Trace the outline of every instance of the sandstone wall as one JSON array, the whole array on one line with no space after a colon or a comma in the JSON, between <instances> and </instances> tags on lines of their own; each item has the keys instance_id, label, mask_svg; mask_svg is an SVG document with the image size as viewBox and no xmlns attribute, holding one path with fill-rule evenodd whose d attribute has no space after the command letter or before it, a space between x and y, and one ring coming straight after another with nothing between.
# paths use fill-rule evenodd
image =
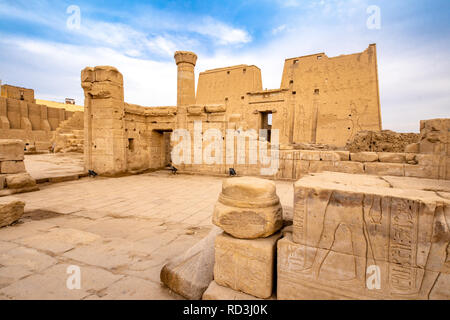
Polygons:
<instances>
[{"instance_id":1,"label":"sandstone wall","mask_svg":"<svg viewBox=\"0 0 450 320\"><path fill-rule=\"evenodd\" d=\"M70 118L75 113L58 108L53 108L34 103L34 91L31 99L31 95L24 100L16 99L16 92L12 89L18 87L6 86L1 86L7 88L8 97L4 96L0 97L0 137L4 139L20 139L31 145L38 145L42 142L49 142L52 138L52 131L55 131L62 122ZM23 89L32 91L31 89Z\"/></svg>"},{"instance_id":2,"label":"sandstone wall","mask_svg":"<svg viewBox=\"0 0 450 320\"><path fill-rule=\"evenodd\" d=\"M239 65L230 67L208 70L199 74L198 85L196 100L196 104L202 105L209 104L227 104L230 113L240 113L240 107L248 92L257 91L262 91L262 85L261 72L258 67L251 65Z\"/></svg>"},{"instance_id":3,"label":"sandstone wall","mask_svg":"<svg viewBox=\"0 0 450 320\"><path fill-rule=\"evenodd\" d=\"M284 67L281 88L288 88L294 97L294 115L293 142L309 142L330 144L340 146L344 146L348 139L355 135L359 130L381 130L381 120L379 96L377 68L376 46L372 44L364 52L360 53L329 58L323 53L316 54L308 56L286 59Z\"/></svg>"}]
</instances>

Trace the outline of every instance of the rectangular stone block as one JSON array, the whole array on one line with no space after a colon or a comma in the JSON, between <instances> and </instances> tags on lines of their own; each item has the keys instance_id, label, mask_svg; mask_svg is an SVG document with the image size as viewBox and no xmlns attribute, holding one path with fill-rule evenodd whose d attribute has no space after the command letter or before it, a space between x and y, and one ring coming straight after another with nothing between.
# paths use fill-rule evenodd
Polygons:
<instances>
[{"instance_id":1,"label":"rectangular stone block","mask_svg":"<svg viewBox=\"0 0 450 320\"><path fill-rule=\"evenodd\" d=\"M214 280L220 285L249 294L256 297L265 299L271 297L273 290L276 243L280 236L280 232L268 238L260 238L251 240L234 238L224 233L216 237L215 244L215 255Z\"/></svg>"},{"instance_id":2,"label":"rectangular stone block","mask_svg":"<svg viewBox=\"0 0 450 320\"><path fill-rule=\"evenodd\" d=\"M379 160L378 158L378 154L375 152L360 152L356 153L351 153L350 156L351 161L366 162L375 162Z\"/></svg>"},{"instance_id":3,"label":"rectangular stone block","mask_svg":"<svg viewBox=\"0 0 450 320\"><path fill-rule=\"evenodd\" d=\"M439 155L429 154L417 154L415 157L415 159L420 166L438 166L439 164L439 159L440 159Z\"/></svg>"},{"instance_id":4,"label":"rectangular stone block","mask_svg":"<svg viewBox=\"0 0 450 320\"><path fill-rule=\"evenodd\" d=\"M404 169L405 167L405 177L411 177L424 178L437 179L438 177L439 171L439 167L433 166L427 166L415 165L405 164Z\"/></svg>"},{"instance_id":5,"label":"rectangular stone block","mask_svg":"<svg viewBox=\"0 0 450 320\"><path fill-rule=\"evenodd\" d=\"M295 175L294 179L299 179L305 175L309 173L309 169L310 163L309 161L301 160L296 160L294 161L295 169Z\"/></svg>"},{"instance_id":6,"label":"rectangular stone block","mask_svg":"<svg viewBox=\"0 0 450 320\"><path fill-rule=\"evenodd\" d=\"M218 285L215 281L212 281L202 296L202 300L263 300L247 294L222 286Z\"/></svg>"},{"instance_id":7,"label":"rectangular stone block","mask_svg":"<svg viewBox=\"0 0 450 320\"><path fill-rule=\"evenodd\" d=\"M15 222L20 219L24 212L24 208L25 204L24 202L20 201L16 198L10 197L0 198L0 228L11 224Z\"/></svg>"},{"instance_id":8,"label":"rectangular stone block","mask_svg":"<svg viewBox=\"0 0 450 320\"><path fill-rule=\"evenodd\" d=\"M310 173L318 173L326 171L334 171L334 162L330 161L310 161L309 172Z\"/></svg>"},{"instance_id":9,"label":"rectangular stone block","mask_svg":"<svg viewBox=\"0 0 450 320\"><path fill-rule=\"evenodd\" d=\"M374 162L372 163L366 163L364 164L365 172L366 174L379 175L401 176L404 176L404 164L396 163L382 163Z\"/></svg>"},{"instance_id":10,"label":"rectangular stone block","mask_svg":"<svg viewBox=\"0 0 450 320\"><path fill-rule=\"evenodd\" d=\"M22 140L8 139L0 139L0 161L21 160L25 159L24 158L24 143Z\"/></svg>"},{"instance_id":11,"label":"rectangular stone block","mask_svg":"<svg viewBox=\"0 0 450 320\"><path fill-rule=\"evenodd\" d=\"M0 172L3 174L13 174L26 172L24 162L22 161L2 161L0 164Z\"/></svg>"},{"instance_id":12,"label":"rectangular stone block","mask_svg":"<svg viewBox=\"0 0 450 320\"><path fill-rule=\"evenodd\" d=\"M440 279L440 273L450 273L450 260L447 253L450 239L450 228L448 224L450 217L450 200L438 192L424 191L432 188L423 186L415 179L401 178L411 189L398 188L380 177L364 175L351 175L332 173L322 173L304 177L294 184L294 210L292 242L302 246L296 247L295 252L302 256L297 260L287 253L291 260L287 262L279 261L279 265L288 263L287 271L292 272L298 267L299 286L310 288L311 293L323 294L323 298L399 298L406 297L423 299L433 294L434 283ZM366 278L366 268L372 265L380 266L388 283L383 287L386 291L375 294L364 289ZM282 260L282 250L279 246L278 258ZM283 277L279 268L279 284ZM287 282L295 275L284 278ZM351 291L358 286L361 290Z\"/></svg>"},{"instance_id":13,"label":"rectangular stone block","mask_svg":"<svg viewBox=\"0 0 450 320\"><path fill-rule=\"evenodd\" d=\"M340 161L349 161L350 159L350 152L348 151L343 151L337 150L339 151L332 151L335 153L339 155L340 159Z\"/></svg>"},{"instance_id":14,"label":"rectangular stone block","mask_svg":"<svg viewBox=\"0 0 450 320\"><path fill-rule=\"evenodd\" d=\"M313 161L340 161L342 156L338 153L333 151L322 151L306 150L302 150L300 153L300 160Z\"/></svg>"},{"instance_id":15,"label":"rectangular stone block","mask_svg":"<svg viewBox=\"0 0 450 320\"><path fill-rule=\"evenodd\" d=\"M405 163L406 161L406 157L404 153L397 153L383 152L379 152L378 154L379 160L380 162L391 163Z\"/></svg>"},{"instance_id":16,"label":"rectangular stone block","mask_svg":"<svg viewBox=\"0 0 450 320\"><path fill-rule=\"evenodd\" d=\"M450 296L450 273L446 272L439 273L420 268L383 261L369 260L360 257L338 252L307 246L293 242L291 233L286 233L284 238L280 239L277 246L277 300L300 300L309 299L314 300L373 299L385 300L390 299L431 299L448 300ZM318 258L323 259L320 265L313 259Z\"/></svg>"},{"instance_id":17,"label":"rectangular stone block","mask_svg":"<svg viewBox=\"0 0 450 320\"><path fill-rule=\"evenodd\" d=\"M364 167L363 163L359 162L351 161L339 161L334 163L334 170L332 171L344 173L360 174L364 173Z\"/></svg>"}]
</instances>

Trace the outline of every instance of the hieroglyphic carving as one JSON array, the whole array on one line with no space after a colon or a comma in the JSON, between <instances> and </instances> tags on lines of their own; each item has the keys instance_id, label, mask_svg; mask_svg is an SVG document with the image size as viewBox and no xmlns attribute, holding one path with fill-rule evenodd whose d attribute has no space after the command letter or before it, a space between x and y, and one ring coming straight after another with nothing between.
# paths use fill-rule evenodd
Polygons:
<instances>
[{"instance_id":1,"label":"hieroglyphic carving","mask_svg":"<svg viewBox=\"0 0 450 320\"><path fill-rule=\"evenodd\" d=\"M449 289L445 289L449 272L446 261L450 234L446 215L449 211L450 202L432 192L412 189L408 190L392 188L388 185L383 185L379 178L331 173L322 173L302 178L295 185L293 234L279 241L278 250L278 267L279 299L320 298L360 298L401 299L440 297L450 297ZM370 267L380 271L380 284L377 289L368 288L366 270Z\"/></svg>"},{"instance_id":2,"label":"hieroglyphic carving","mask_svg":"<svg viewBox=\"0 0 450 320\"><path fill-rule=\"evenodd\" d=\"M398 294L410 294L418 291L415 287L416 281L416 273L414 267L416 264L417 242L417 235L418 227L417 223L418 211L418 203L414 201L410 201L401 199L393 199L391 207L391 215L389 253L391 264L389 270L389 279L392 292Z\"/></svg>"}]
</instances>

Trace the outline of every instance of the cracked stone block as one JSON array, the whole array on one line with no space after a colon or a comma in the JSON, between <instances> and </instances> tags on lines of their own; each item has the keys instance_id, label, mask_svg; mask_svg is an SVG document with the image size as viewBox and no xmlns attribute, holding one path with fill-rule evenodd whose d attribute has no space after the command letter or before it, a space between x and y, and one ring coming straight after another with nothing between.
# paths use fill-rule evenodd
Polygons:
<instances>
[{"instance_id":1,"label":"cracked stone block","mask_svg":"<svg viewBox=\"0 0 450 320\"><path fill-rule=\"evenodd\" d=\"M365 173L375 175L381 175L400 176L404 176L404 164L398 163L390 163L375 162L371 163L365 163L364 165L365 169Z\"/></svg>"},{"instance_id":2,"label":"cracked stone block","mask_svg":"<svg viewBox=\"0 0 450 320\"><path fill-rule=\"evenodd\" d=\"M3 267L21 266L32 272L39 272L57 263L57 260L50 256L33 249L19 246L8 251L0 252L0 265L5 266Z\"/></svg>"},{"instance_id":3,"label":"cracked stone block","mask_svg":"<svg viewBox=\"0 0 450 320\"><path fill-rule=\"evenodd\" d=\"M9 161L24 160L24 143L22 140L8 139L0 139L0 161Z\"/></svg>"},{"instance_id":4,"label":"cracked stone block","mask_svg":"<svg viewBox=\"0 0 450 320\"><path fill-rule=\"evenodd\" d=\"M362 175L339 175L328 173L323 173L302 178L295 183L293 232L292 237L288 236L278 243L278 278L279 298L288 299L310 298L335 299L369 298L386 299L426 299L433 294L437 282L446 280L446 274L450 273L449 247L450 235L450 200L440 196L437 192L427 190L432 182L427 181L428 186L420 183L418 179L369 177ZM381 290L372 290L367 285L367 281L375 268L381 273ZM399 181L411 185L409 189L397 188ZM435 190L443 188L435 180ZM450 291L446 291L447 299L450 298ZM388 183L389 179L395 183Z\"/></svg>"},{"instance_id":5,"label":"cracked stone block","mask_svg":"<svg viewBox=\"0 0 450 320\"><path fill-rule=\"evenodd\" d=\"M181 255L172 259L162 268L160 276L161 281L173 291L190 300L199 300L210 283L213 279L214 265L214 243L217 235L223 232L220 228L214 227L206 237Z\"/></svg>"},{"instance_id":6,"label":"cracked stone block","mask_svg":"<svg viewBox=\"0 0 450 320\"><path fill-rule=\"evenodd\" d=\"M405 154L401 153L395 153L383 152L379 152L378 154L379 160L380 162L391 163L405 163L406 161L406 159Z\"/></svg>"},{"instance_id":7,"label":"cracked stone block","mask_svg":"<svg viewBox=\"0 0 450 320\"><path fill-rule=\"evenodd\" d=\"M214 209L213 218L213 223L235 237L246 239L251 239L270 236L279 230L282 226L282 208L276 190L274 181L250 177L243 177L241 178L232 178L224 180L221 193Z\"/></svg>"},{"instance_id":8,"label":"cracked stone block","mask_svg":"<svg viewBox=\"0 0 450 320\"><path fill-rule=\"evenodd\" d=\"M54 254L59 254L75 248L77 246L90 243L101 238L100 236L87 232L81 231L76 229L60 228L54 228L47 232L38 234L33 236L20 239L15 241L21 244L29 247L33 247L40 250L52 252Z\"/></svg>"},{"instance_id":9,"label":"cracked stone block","mask_svg":"<svg viewBox=\"0 0 450 320\"><path fill-rule=\"evenodd\" d=\"M10 197L0 198L0 228L10 225L20 219L24 213L25 203L16 198Z\"/></svg>"},{"instance_id":10,"label":"cracked stone block","mask_svg":"<svg viewBox=\"0 0 450 320\"><path fill-rule=\"evenodd\" d=\"M278 233L267 238L251 239L238 239L224 233L217 236L215 243L215 254L214 279L217 284L264 299L272 296L274 284L274 273L276 254L276 243L282 234Z\"/></svg>"}]
</instances>

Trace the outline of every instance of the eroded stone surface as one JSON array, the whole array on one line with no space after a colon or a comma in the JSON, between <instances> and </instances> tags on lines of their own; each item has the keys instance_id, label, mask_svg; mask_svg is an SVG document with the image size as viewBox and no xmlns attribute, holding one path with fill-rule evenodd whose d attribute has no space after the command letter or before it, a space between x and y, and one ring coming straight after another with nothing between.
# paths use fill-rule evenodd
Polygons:
<instances>
[{"instance_id":1,"label":"eroded stone surface","mask_svg":"<svg viewBox=\"0 0 450 320\"><path fill-rule=\"evenodd\" d=\"M328 298L332 299L351 298L369 298L390 299L413 298L426 299L434 293L435 283L438 278L445 282L450 269L448 254L450 235L448 222L450 217L450 202L434 191L425 191L426 185L419 185L414 189L404 189L396 188L395 177L386 179L374 177L368 181L365 176L351 175L352 184L344 176L340 179L336 174L324 173L303 178L295 183L294 218L292 239L289 236L278 242L278 298L283 299ZM366 286L366 270L368 266L377 266L383 275L380 290L369 290ZM377 178L386 183L392 181L387 188L376 182ZM404 182L413 185L415 181L403 178ZM450 297L450 291L443 294Z\"/></svg>"},{"instance_id":2,"label":"eroded stone surface","mask_svg":"<svg viewBox=\"0 0 450 320\"><path fill-rule=\"evenodd\" d=\"M5 198L0 198L0 228L6 226L10 225L20 219L24 212L25 203L16 198L10 197Z\"/></svg>"},{"instance_id":3,"label":"eroded stone surface","mask_svg":"<svg viewBox=\"0 0 450 320\"><path fill-rule=\"evenodd\" d=\"M188 299L199 300L210 283L213 279L214 265L214 243L217 235L223 232L220 228L214 227L208 235L194 246L178 257L176 257L166 264L161 271L161 281L169 287L170 289Z\"/></svg>"},{"instance_id":4,"label":"eroded stone surface","mask_svg":"<svg viewBox=\"0 0 450 320\"><path fill-rule=\"evenodd\" d=\"M282 234L278 233L267 238L251 239L238 239L224 233L217 236L215 244L215 254L214 279L217 284L261 298L269 298L273 292L276 243Z\"/></svg>"},{"instance_id":5,"label":"eroded stone surface","mask_svg":"<svg viewBox=\"0 0 450 320\"><path fill-rule=\"evenodd\" d=\"M213 223L220 227L228 233L238 238L250 239L270 236L281 228L282 224L282 209L276 192L275 183L271 181L252 177L243 177L241 178L232 178L224 180L221 193L214 209L213 219Z\"/></svg>"}]
</instances>

